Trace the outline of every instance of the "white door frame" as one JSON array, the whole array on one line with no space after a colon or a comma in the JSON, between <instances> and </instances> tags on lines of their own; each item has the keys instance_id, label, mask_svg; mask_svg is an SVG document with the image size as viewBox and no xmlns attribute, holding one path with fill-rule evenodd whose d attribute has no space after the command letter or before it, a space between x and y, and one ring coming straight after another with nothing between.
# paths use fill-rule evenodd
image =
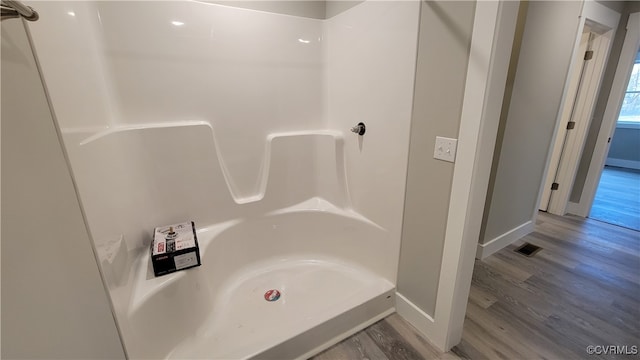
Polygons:
<instances>
[{"instance_id":1,"label":"white door frame","mask_svg":"<svg viewBox=\"0 0 640 360\"><path fill-rule=\"evenodd\" d=\"M545 184L543 188L541 200L539 206L539 210L547 211L551 197L551 184L555 181L556 173L560 160L566 129L560 128L559 127L551 153L551 159L548 166L549 170L546 177ZM571 72L571 76L566 89L567 96L572 95L568 98L574 97L577 93L582 71L582 66L577 66L577 63L572 62L570 66ZM561 108L562 114L561 123L567 123L570 119L573 102L567 100ZM582 55L587 49L590 30L587 32L583 31L581 37L577 53Z\"/></svg>"},{"instance_id":2,"label":"white door frame","mask_svg":"<svg viewBox=\"0 0 640 360\"><path fill-rule=\"evenodd\" d=\"M582 67L584 53L580 52L581 40L585 27L589 27L591 31L600 35L593 41L595 56L593 60L586 63L582 85L577 96L569 92L572 79L568 79L564 95L565 101L558 116L552 153L556 156L549 165L545 183L543 187L543 197L547 194L550 198L547 212L563 216L566 212L586 137L593 113L598 92L615 33L619 23L620 14L594 1L590 0L585 2L580 19L579 28L572 58L571 67ZM571 120L576 121L575 128L567 132L566 125L568 118L572 116L572 108L576 109ZM550 189L553 182L559 183L558 189L551 193Z\"/></svg>"},{"instance_id":3,"label":"white door frame","mask_svg":"<svg viewBox=\"0 0 640 360\"><path fill-rule=\"evenodd\" d=\"M476 5L459 134L443 253L435 310L433 317L425 313L401 294L397 294L396 307L398 313L429 338L440 350L447 351L460 342L470 287L481 223L489 180L494 149L519 8L520 4L516 1L479 0Z\"/></svg>"},{"instance_id":4,"label":"white door frame","mask_svg":"<svg viewBox=\"0 0 640 360\"><path fill-rule=\"evenodd\" d=\"M570 209L573 214L585 217L589 215L608 153L610 144L609 139L613 137L619 113L628 84L629 78L640 44L640 12L630 14L626 27L627 31L620 56L599 132L595 148L593 153L585 182L579 203L570 203Z\"/></svg>"}]
</instances>

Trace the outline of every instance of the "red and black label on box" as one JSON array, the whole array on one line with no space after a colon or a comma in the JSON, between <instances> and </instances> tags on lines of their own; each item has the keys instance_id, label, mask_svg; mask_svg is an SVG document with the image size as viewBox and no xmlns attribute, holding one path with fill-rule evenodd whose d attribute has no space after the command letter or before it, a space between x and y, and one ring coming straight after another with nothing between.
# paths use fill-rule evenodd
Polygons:
<instances>
[{"instance_id":1,"label":"red and black label on box","mask_svg":"<svg viewBox=\"0 0 640 360\"><path fill-rule=\"evenodd\" d=\"M155 276L159 276L201 265L199 249L194 221L154 228L154 238L151 245L151 258Z\"/></svg>"}]
</instances>

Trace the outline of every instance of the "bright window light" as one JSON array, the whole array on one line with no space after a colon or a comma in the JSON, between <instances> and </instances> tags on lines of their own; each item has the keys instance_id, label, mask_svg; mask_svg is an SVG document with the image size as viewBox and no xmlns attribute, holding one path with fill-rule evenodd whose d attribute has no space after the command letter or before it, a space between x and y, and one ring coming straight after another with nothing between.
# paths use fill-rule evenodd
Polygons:
<instances>
[{"instance_id":1,"label":"bright window light","mask_svg":"<svg viewBox=\"0 0 640 360\"><path fill-rule=\"evenodd\" d=\"M634 64L622 105L618 120L618 122L625 123L631 123L640 124L640 60Z\"/></svg>"}]
</instances>

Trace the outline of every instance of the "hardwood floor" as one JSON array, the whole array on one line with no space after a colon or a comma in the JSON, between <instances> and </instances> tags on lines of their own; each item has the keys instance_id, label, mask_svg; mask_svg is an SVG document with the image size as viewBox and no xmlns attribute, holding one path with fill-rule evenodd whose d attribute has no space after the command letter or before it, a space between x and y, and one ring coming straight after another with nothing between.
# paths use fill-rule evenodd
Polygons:
<instances>
[{"instance_id":1,"label":"hardwood floor","mask_svg":"<svg viewBox=\"0 0 640 360\"><path fill-rule=\"evenodd\" d=\"M356 334L313 358L317 360L338 359L532 359L637 358L638 356L623 356L589 355L586 350L588 345L627 345L630 352L633 346L640 346L640 232L592 220L573 217L560 217L540 212L534 233L482 261L476 260L462 341L448 353L442 354L421 337L412 327L396 314L389 317ZM513 251L523 240L542 247L541 251L529 258Z\"/></svg>"},{"instance_id":2,"label":"hardwood floor","mask_svg":"<svg viewBox=\"0 0 640 360\"><path fill-rule=\"evenodd\" d=\"M532 358L567 359L591 357L586 352L587 345L640 345L640 233L597 221L575 217L559 217L541 212L534 232L521 239L544 248L533 257L528 258L514 252L516 244L509 246L483 261L476 261L462 342L455 348L458 353L474 359L513 358Z\"/></svg>"},{"instance_id":3,"label":"hardwood floor","mask_svg":"<svg viewBox=\"0 0 640 360\"><path fill-rule=\"evenodd\" d=\"M621 226L626 227L640 231L640 171L631 169L606 166L603 171L601 178L592 207L590 218Z\"/></svg>"}]
</instances>

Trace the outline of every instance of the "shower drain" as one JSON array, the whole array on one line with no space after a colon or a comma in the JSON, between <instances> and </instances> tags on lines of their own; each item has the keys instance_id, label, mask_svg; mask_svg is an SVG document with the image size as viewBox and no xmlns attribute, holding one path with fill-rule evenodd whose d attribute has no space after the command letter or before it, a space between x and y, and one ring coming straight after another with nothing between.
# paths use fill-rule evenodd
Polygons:
<instances>
[{"instance_id":1,"label":"shower drain","mask_svg":"<svg viewBox=\"0 0 640 360\"><path fill-rule=\"evenodd\" d=\"M272 302L276 301L280 298L281 294L279 290L275 289L271 289L271 290L266 291L264 295L264 299L267 301Z\"/></svg>"}]
</instances>

